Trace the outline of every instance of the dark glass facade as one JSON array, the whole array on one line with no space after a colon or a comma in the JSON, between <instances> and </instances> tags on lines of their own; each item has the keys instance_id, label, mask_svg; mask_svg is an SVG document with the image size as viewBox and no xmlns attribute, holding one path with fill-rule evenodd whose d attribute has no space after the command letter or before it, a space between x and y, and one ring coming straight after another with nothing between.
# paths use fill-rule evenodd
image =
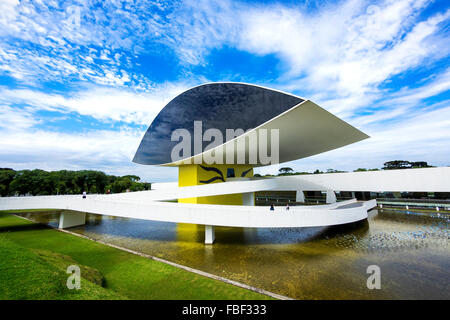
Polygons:
<instances>
[{"instance_id":1,"label":"dark glass facade","mask_svg":"<svg viewBox=\"0 0 450 320\"><path fill-rule=\"evenodd\" d=\"M246 84L234 83L213 83L199 86L186 91L175 98L164 107L154 120L146 132L132 161L140 164L153 165L168 163L172 162L171 155L172 148L180 142L171 140L172 132L177 129L187 129L191 135L191 156L196 155L193 148L194 144L194 121L202 121L202 131L212 128L220 129L225 140L226 134L226 129L241 129L245 131L256 127L266 122L303 101L302 99L286 94L268 89ZM211 142L203 142L203 151L207 145Z\"/></svg>"}]
</instances>

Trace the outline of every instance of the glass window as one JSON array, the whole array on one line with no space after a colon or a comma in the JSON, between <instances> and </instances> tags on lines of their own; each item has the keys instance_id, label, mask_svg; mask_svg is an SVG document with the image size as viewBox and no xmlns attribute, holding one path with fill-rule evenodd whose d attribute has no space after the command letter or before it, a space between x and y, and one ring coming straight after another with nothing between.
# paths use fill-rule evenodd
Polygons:
<instances>
[{"instance_id":1,"label":"glass window","mask_svg":"<svg viewBox=\"0 0 450 320\"><path fill-rule=\"evenodd\" d=\"M235 172L234 168L228 168L227 171L227 178L230 178L235 177Z\"/></svg>"}]
</instances>

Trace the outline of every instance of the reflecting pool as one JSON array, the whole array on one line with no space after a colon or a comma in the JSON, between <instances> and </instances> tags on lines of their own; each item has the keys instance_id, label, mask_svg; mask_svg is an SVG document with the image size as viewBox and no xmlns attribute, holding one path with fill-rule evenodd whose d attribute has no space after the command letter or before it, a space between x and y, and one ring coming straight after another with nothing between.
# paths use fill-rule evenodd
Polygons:
<instances>
[{"instance_id":1,"label":"reflecting pool","mask_svg":"<svg viewBox=\"0 0 450 320\"><path fill-rule=\"evenodd\" d=\"M214 245L204 245L204 226L157 222L96 215L88 215L87 224L69 230L93 238L145 253L274 292L298 299L450 299L449 214L426 213L392 210L371 210L368 220L348 225L331 227L278 229L270 228L216 228L216 241ZM371 265L378 265L381 271L381 289L368 290L367 285L367 268ZM57 226L58 213L27 213L26 216L41 222Z\"/></svg>"}]
</instances>

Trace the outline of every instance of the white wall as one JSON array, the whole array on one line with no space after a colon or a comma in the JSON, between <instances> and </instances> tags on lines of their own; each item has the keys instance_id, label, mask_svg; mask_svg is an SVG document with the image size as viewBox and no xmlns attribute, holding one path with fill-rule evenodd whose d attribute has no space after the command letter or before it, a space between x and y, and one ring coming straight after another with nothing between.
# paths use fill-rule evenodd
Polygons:
<instances>
[{"instance_id":1,"label":"white wall","mask_svg":"<svg viewBox=\"0 0 450 320\"><path fill-rule=\"evenodd\" d=\"M354 191L361 191L384 192L388 191L411 192L450 192L450 167L438 167L434 168L407 169L393 170L387 170L360 172L341 173L319 174L295 176L291 178L296 180L308 190L314 191L317 186L326 187L321 190Z\"/></svg>"}]
</instances>

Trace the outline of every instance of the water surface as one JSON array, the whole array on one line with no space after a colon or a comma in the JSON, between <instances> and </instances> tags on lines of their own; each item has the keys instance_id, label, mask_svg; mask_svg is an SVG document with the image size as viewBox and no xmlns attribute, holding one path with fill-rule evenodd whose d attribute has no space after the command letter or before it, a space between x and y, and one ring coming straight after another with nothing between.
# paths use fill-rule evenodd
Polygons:
<instances>
[{"instance_id":1,"label":"water surface","mask_svg":"<svg viewBox=\"0 0 450 320\"><path fill-rule=\"evenodd\" d=\"M204 245L204 226L158 222L96 215L89 214L86 226L71 228L71 231L158 257L298 299L450 299L449 215L445 214L384 210L380 211L372 210L368 220L348 225L332 227L278 229L274 228L216 228L216 241L214 245ZM365 272L369 265L378 265L381 270L381 290L368 290L366 283L369 274ZM58 213L28 213L28 217L57 226Z\"/></svg>"}]
</instances>

